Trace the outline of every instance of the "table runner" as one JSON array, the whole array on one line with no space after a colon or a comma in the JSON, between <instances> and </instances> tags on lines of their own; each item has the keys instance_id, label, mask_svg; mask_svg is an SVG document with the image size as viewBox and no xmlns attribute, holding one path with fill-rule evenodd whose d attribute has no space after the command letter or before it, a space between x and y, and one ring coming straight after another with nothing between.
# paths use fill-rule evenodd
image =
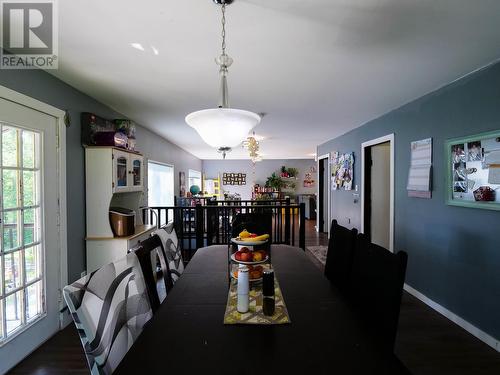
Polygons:
<instances>
[{"instance_id":1,"label":"table runner","mask_svg":"<svg viewBox=\"0 0 500 375\"><path fill-rule=\"evenodd\" d=\"M249 294L249 312L242 314L237 311L237 280L232 279L230 285L224 318L224 324L253 324L262 325L285 324L291 323L289 315L284 301L278 281L275 274L275 312L273 316L267 316L263 314L262 307L263 298L262 293L262 283L251 283L251 288Z\"/></svg>"}]
</instances>

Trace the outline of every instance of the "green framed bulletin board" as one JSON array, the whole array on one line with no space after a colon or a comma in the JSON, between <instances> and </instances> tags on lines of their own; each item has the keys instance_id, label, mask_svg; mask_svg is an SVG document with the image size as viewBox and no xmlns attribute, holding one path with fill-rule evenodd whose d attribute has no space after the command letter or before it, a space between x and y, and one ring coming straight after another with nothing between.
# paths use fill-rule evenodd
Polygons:
<instances>
[{"instance_id":1,"label":"green framed bulletin board","mask_svg":"<svg viewBox=\"0 0 500 375\"><path fill-rule=\"evenodd\" d=\"M446 204L467 207L500 210L500 130L464 137L445 140L446 184Z\"/></svg>"}]
</instances>

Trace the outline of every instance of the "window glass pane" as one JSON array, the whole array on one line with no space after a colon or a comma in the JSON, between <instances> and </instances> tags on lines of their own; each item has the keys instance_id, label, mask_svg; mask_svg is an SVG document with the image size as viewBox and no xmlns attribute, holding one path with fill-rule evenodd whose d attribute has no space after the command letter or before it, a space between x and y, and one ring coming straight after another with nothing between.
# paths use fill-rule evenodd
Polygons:
<instances>
[{"instance_id":1,"label":"window glass pane","mask_svg":"<svg viewBox=\"0 0 500 375\"><path fill-rule=\"evenodd\" d=\"M0 256L0 297L3 295L3 285L1 281L2 279L3 281L2 276L3 271L2 264L2 256ZM0 313L0 328L1 330L2 320L2 316ZM0 298L0 305L1 305L2 301ZM0 336L1 338L1 334Z\"/></svg>"},{"instance_id":2,"label":"window glass pane","mask_svg":"<svg viewBox=\"0 0 500 375\"><path fill-rule=\"evenodd\" d=\"M12 290L21 286L22 285L21 270L20 268L21 264L21 260L20 255L21 251L16 251L16 252L4 255L5 261L5 292L7 293Z\"/></svg>"},{"instance_id":3,"label":"window glass pane","mask_svg":"<svg viewBox=\"0 0 500 375\"><path fill-rule=\"evenodd\" d=\"M3 217L3 224L4 222L3 231L3 247L4 251L9 250L15 248L19 246L18 232L18 217L19 211L15 210L17 211L12 211L4 212Z\"/></svg>"},{"instance_id":4,"label":"window glass pane","mask_svg":"<svg viewBox=\"0 0 500 375\"><path fill-rule=\"evenodd\" d=\"M27 131L22 131L22 145L23 145L22 149L23 167L28 168L35 168L35 133Z\"/></svg>"},{"instance_id":5,"label":"window glass pane","mask_svg":"<svg viewBox=\"0 0 500 375\"><path fill-rule=\"evenodd\" d=\"M24 234L24 244L26 245L40 240L39 220L38 217L40 208L34 208L30 209L24 209L24 223L23 225L24 229L23 236Z\"/></svg>"},{"instance_id":6,"label":"window glass pane","mask_svg":"<svg viewBox=\"0 0 500 375\"><path fill-rule=\"evenodd\" d=\"M13 331L21 325L22 321L22 309L23 295L23 291L21 290L7 297L6 298L6 309L7 331L7 335Z\"/></svg>"},{"instance_id":7,"label":"window glass pane","mask_svg":"<svg viewBox=\"0 0 500 375\"><path fill-rule=\"evenodd\" d=\"M148 162L148 205L154 207L174 206L174 168L171 166L152 162ZM166 212L163 210L159 219L161 225L166 223Z\"/></svg>"},{"instance_id":8,"label":"window glass pane","mask_svg":"<svg viewBox=\"0 0 500 375\"><path fill-rule=\"evenodd\" d=\"M38 281L38 282L34 284L29 286L26 290L27 305L26 308L27 320L30 320L42 313L42 281Z\"/></svg>"},{"instance_id":9,"label":"window glass pane","mask_svg":"<svg viewBox=\"0 0 500 375\"><path fill-rule=\"evenodd\" d=\"M2 166L17 167L17 158L18 154L17 149L17 130L13 128L4 126L2 133Z\"/></svg>"},{"instance_id":10,"label":"window glass pane","mask_svg":"<svg viewBox=\"0 0 500 375\"><path fill-rule=\"evenodd\" d=\"M23 171L23 206L32 206L38 204L36 194L36 179L38 172L28 171Z\"/></svg>"},{"instance_id":11,"label":"window glass pane","mask_svg":"<svg viewBox=\"0 0 500 375\"><path fill-rule=\"evenodd\" d=\"M195 185L199 187L201 189L202 187L201 174L202 173L194 170L192 170L190 169L188 173L189 173L188 182L188 190L193 186Z\"/></svg>"},{"instance_id":12,"label":"window glass pane","mask_svg":"<svg viewBox=\"0 0 500 375\"><path fill-rule=\"evenodd\" d=\"M17 171L11 170L3 170L3 184L2 188L3 196L3 208L6 209L10 208L14 208L18 206L17 199L17 188L18 184Z\"/></svg>"},{"instance_id":13,"label":"window glass pane","mask_svg":"<svg viewBox=\"0 0 500 375\"><path fill-rule=\"evenodd\" d=\"M148 164L148 202L149 206L173 206L174 202L174 177L173 168L174 167L156 163L150 162Z\"/></svg>"},{"instance_id":14,"label":"window glass pane","mask_svg":"<svg viewBox=\"0 0 500 375\"><path fill-rule=\"evenodd\" d=\"M26 282L34 281L33 280L40 277L41 273L41 257L40 246L36 246L25 249L25 266Z\"/></svg>"},{"instance_id":15,"label":"window glass pane","mask_svg":"<svg viewBox=\"0 0 500 375\"><path fill-rule=\"evenodd\" d=\"M3 326L3 315L4 317L3 310L3 300L0 300L0 339L1 341L4 337Z\"/></svg>"}]
</instances>

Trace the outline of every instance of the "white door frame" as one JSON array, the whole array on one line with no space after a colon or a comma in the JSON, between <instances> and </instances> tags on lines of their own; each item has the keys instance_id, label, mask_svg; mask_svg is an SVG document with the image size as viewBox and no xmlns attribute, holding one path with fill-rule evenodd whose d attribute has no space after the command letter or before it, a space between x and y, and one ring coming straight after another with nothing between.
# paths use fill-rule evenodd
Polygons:
<instances>
[{"instance_id":1,"label":"white door frame","mask_svg":"<svg viewBox=\"0 0 500 375\"><path fill-rule=\"evenodd\" d=\"M0 98L13 102L46 114L55 118L57 123L57 127L56 131L58 148L57 168L59 196L59 239L60 263L59 308L60 312L65 306L62 296L62 288L68 284L68 275L67 268L68 264L67 249L67 217L66 194L66 128L64 122L65 112L55 107L0 85ZM60 314L60 324L61 328L68 322L63 320L63 314Z\"/></svg>"},{"instance_id":2,"label":"white door frame","mask_svg":"<svg viewBox=\"0 0 500 375\"><path fill-rule=\"evenodd\" d=\"M320 231L319 224L320 211L322 208L319 204L319 200L320 188L324 188L321 186L319 186L319 172L320 174L319 163L321 159L327 159L325 169L326 167L326 173L327 195L326 200L327 198L327 208L328 206L327 214L325 219L327 223L327 231L329 236L330 228L331 219L330 221L331 211L331 205L330 201L331 197L330 182L331 178L330 177L330 152L317 157L317 170L318 174L317 203L316 208L317 206L316 230L318 232Z\"/></svg>"},{"instance_id":3,"label":"white door frame","mask_svg":"<svg viewBox=\"0 0 500 375\"><path fill-rule=\"evenodd\" d=\"M389 250L394 253L394 188L395 154L394 133L362 143L361 148L362 163L361 164L361 232L364 233L365 201L365 148L386 142L390 142L390 196L390 246Z\"/></svg>"}]
</instances>

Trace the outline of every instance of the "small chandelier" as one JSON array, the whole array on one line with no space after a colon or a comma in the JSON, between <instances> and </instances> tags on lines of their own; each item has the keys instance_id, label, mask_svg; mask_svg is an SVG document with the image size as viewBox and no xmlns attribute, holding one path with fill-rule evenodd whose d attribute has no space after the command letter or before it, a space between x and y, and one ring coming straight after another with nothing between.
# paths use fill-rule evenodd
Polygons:
<instances>
[{"instance_id":1,"label":"small chandelier","mask_svg":"<svg viewBox=\"0 0 500 375\"><path fill-rule=\"evenodd\" d=\"M243 143L243 147L247 149L249 152L250 159L251 159L253 163L255 163L259 161L262 161L262 157L258 154L259 148L259 143L256 139L255 137L255 133L254 131L253 136L247 137L247 138Z\"/></svg>"},{"instance_id":2,"label":"small chandelier","mask_svg":"<svg viewBox=\"0 0 500 375\"><path fill-rule=\"evenodd\" d=\"M188 125L194 128L205 142L212 147L216 148L225 157L227 152L241 143L252 129L260 123L261 117L257 114L249 111L238 109L229 108L229 100L227 80L228 68L233 64L233 59L226 54L226 19L225 14L227 5L231 4L234 0L212 0L217 4L221 5L222 11L222 54L215 61L219 67L220 81L220 99L218 108L201 110L191 113L186 116L185 120Z\"/></svg>"}]
</instances>

